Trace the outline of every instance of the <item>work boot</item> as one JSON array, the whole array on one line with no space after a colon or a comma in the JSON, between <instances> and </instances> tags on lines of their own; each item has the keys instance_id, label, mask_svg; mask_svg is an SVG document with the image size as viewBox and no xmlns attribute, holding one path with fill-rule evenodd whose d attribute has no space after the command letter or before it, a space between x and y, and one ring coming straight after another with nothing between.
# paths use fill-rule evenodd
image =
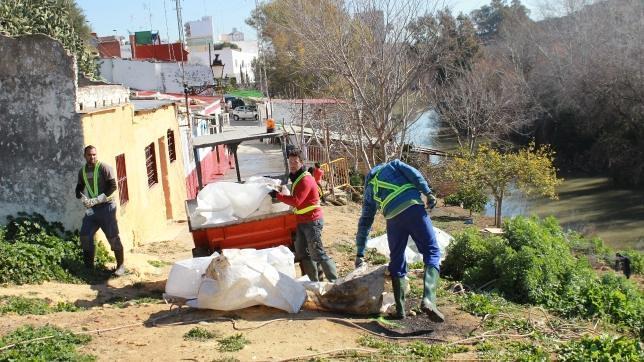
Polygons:
<instances>
[{"instance_id":1,"label":"work boot","mask_svg":"<svg viewBox=\"0 0 644 362\"><path fill-rule=\"evenodd\" d=\"M324 274L329 282L334 282L338 279L337 275L336 266L333 260L329 258L320 262L319 263L319 264L324 272Z\"/></svg>"},{"instance_id":2,"label":"work boot","mask_svg":"<svg viewBox=\"0 0 644 362\"><path fill-rule=\"evenodd\" d=\"M424 271L424 285L423 298L421 302L421 310L426 313L429 319L434 322L440 323L444 322L444 315L438 310L436 302L436 289L439 279L439 273L436 268L426 265Z\"/></svg>"},{"instance_id":3,"label":"work boot","mask_svg":"<svg viewBox=\"0 0 644 362\"><path fill-rule=\"evenodd\" d=\"M395 319L403 319L406 317L405 308L405 289L407 285L406 277L399 278L392 276L392 283L396 312L392 317Z\"/></svg>"},{"instance_id":4,"label":"work boot","mask_svg":"<svg viewBox=\"0 0 644 362\"><path fill-rule=\"evenodd\" d=\"M311 260L310 258L308 258L300 260L300 266L303 272L309 277L310 281L318 281L316 263Z\"/></svg>"},{"instance_id":5,"label":"work boot","mask_svg":"<svg viewBox=\"0 0 644 362\"><path fill-rule=\"evenodd\" d=\"M115 270L114 273L116 276L121 276L125 274L124 259L124 251L125 250L122 249L118 250L114 250L115 257L117 265Z\"/></svg>"},{"instance_id":6,"label":"work boot","mask_svg":"<svg viewBox=\"0 0 644 362\"><path fill-rule=\"evenodd\" d=\"M318 281L324 281L324 271L321 263L317 263L316 267L317 269L317 273Z\"/></svg>"},{"instance_id":7,"label":"work boot","mask_svg":"<svg viewBox=\"0 0 644 362\"><path fill-rule=\"evenodd\" d=\"M94 269L95 251L95 247L93 239L91 238L81 236L80 239L82 249L83 257L84 264L87 269Z\"/></svg>"}]
</instances>

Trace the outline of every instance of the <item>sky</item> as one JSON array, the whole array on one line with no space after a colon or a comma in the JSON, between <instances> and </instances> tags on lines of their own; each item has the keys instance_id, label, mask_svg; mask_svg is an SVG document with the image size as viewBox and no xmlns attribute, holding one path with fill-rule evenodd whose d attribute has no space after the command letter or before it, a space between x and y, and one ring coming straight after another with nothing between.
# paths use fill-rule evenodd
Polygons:
<instances>
[{"instance_id":1,"label":"sky","mask_svg":"<svg viewBox=\"0 0 644 362\"><path fill-rule=\"evenodd\" d=\"M131 32L146 30L159 31L163 40L170 39L174 41L178 39L178 32L176 8L176 0L75 0L83 11L92 29L100 36L117 35L126 36ZM215 37L222 33L230 33L234 27L243 32L246 40L253 40L257 38L255 30L245 23L256 3L256 0L181 0L182 14L183 23L194 20L200 20L202 16L210 15L213 19L213 26ZM463 12L467 13L490 2L489 0L444 0L454 13ZM522 1L535 15L537 8L537 0L524 0Z\"/></svg>"}]
</instances>

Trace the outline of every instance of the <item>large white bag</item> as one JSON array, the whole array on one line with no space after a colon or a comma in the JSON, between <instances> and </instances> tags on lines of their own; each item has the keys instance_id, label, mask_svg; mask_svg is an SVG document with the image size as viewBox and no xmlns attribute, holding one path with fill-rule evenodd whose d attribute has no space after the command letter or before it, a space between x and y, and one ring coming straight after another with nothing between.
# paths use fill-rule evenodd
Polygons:
<instances>
[{"instance_id":1,"label":"large white bag","mask_svg":"<svg viewBox=\"0 0 644 362\"><path fill-rule=\"evenodd\" d=\"M389 249L387 235L383 233L383 235L368 240L366 244L366 248L375 248L377 252L390 258L390 251ZM453 239L453 237L444 231L435 227L433 227L441 254L441 261L445 259L447 246ZM420 254L413 240L410 235L405 252L405 259L407 263L423 262L422 254Z\"/></svg>"},{"instance_id":2,"label":"large white bag","mask_svg":"<svg viewBox=\"0 0 644 362\"><path fill-rule=\"evenodd\" d=\"M168 276L165 289L166 294L173 296L189 299L196 298L203 276L214 257L219 256L218 252L208 257L202 257L183 260L175 262L172 267Z\"/></svg>"},{"instance_id":3,"label":"large white bag","mask_svg":"<svg viewBox=\"0 0 644 362\"><path fill-rule=\"evenodd\" d=\"M279 247L260 250L250 249L234 249L224 250L222 255L214 258L208 268L207 277L202 280L196 300L188 301L188 305L193 307L228 311L240 309L256 305L265 305L286 311L290 313L297 313L306 299L305 288L294 280L294 256L287 247Z\"/></svg>"}]
</instances>

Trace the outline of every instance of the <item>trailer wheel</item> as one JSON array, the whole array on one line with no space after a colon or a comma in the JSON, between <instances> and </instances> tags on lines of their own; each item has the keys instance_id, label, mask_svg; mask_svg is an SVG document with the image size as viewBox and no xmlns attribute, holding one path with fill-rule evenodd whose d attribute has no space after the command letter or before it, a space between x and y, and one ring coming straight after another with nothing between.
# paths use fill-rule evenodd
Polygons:
<instances>
[{"instance_id":1,"label":"trailer wheel","mask_svg":"<svg viewBox=\"0 0 644 362\"><path fill-rule=\"evenodd\" d=\"M193 258L210 256L211 254L207 248L199 247L195 247L197 248L193 248L192 251Z\"/></svg>"}]
</instances>

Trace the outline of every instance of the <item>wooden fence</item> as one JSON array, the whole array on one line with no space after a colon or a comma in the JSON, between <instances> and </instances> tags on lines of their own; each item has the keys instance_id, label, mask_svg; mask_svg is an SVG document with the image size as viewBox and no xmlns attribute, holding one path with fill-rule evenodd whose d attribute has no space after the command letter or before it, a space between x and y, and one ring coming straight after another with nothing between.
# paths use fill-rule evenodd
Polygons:
<instances>
[{"instance_id":1,"label":"wooden fence","mask_svg":"<svg viewBox=\"0 0 644 362\"><path fill-rule=\"evenodd\" d=\"M350 185L349 178L349 171L346 158L339 158L334 160L329 163L325 163L321 164L321 168L325 171L323 179L326 183L326 188L329 190L336 187L341 187Z\"/></svg>"}]
</instances>

